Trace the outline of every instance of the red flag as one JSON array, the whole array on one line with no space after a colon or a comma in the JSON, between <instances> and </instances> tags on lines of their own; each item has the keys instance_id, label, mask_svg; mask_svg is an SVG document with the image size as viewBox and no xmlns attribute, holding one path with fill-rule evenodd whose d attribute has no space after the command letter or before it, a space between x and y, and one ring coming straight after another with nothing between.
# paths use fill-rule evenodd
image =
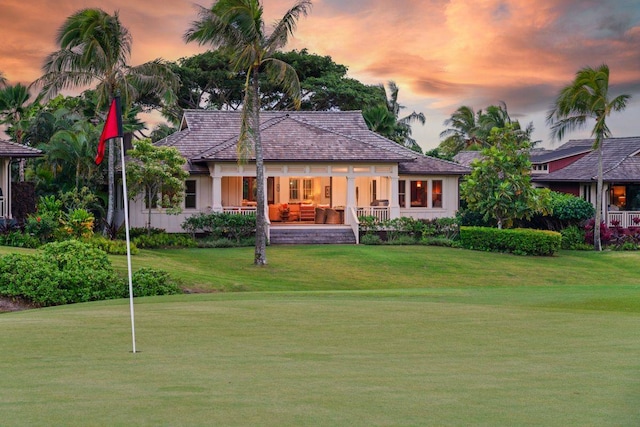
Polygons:
<instances>
[{"instance_id":1,"label":"red flag","mask_svg":"<svg viewBox=\"0 0 640 427\"><path fill-rule=\"evenodd\" d=\"M122 137L122 128L119 104L119 98L115 97L112 101L106 120L105 124L100 137L97 151L97 155L94 162L99 165L103 160L105 152L105 145L106 141L113 138Z\"/></svg>"}]
</instances>

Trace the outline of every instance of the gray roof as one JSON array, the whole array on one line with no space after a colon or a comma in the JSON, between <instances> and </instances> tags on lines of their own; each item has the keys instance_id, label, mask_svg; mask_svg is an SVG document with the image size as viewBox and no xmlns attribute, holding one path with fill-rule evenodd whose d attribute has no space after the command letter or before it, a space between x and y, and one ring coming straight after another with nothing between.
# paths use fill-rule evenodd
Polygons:
<instances>
[{"instance_id":1,"label":"gray roof","mask_svg":"<svg viewBox=\"0 0 640 427\"><path fill-rule=\"evenodd\" d=\"M640 181L640 137L625 137L621 138L611 138L603 140L603 179L608 182L617 181ZM588 182L597 180L598 150L593 150L582 158L559 170L546 175L536 176L531 179L539 182L556 182L560 181L575 182ZM579 145L591 147L595 141L590 139L570 141L575 146Z\"/></svg>"},{"instance_id":2,"label":"gray roof","mask_svg":"<svg viewBox=\"0 0 640 427\"><path fill-rule=\"evenodd\" d=\"M481 151L467 150L458 152L453 159L455 162L468 167L471 165L472 161L476 159L481 159L482 155Z\"/></svg>"},{"instance_id":3,"label":"gray roof","mask_svg":"<svg viewBox=\"0 0 640 427\"><path fill-rule=\"evenodd\" d=\"M411 162L401 162L398 167L400 175L414 175L435 174L445 174L462 175L470 173L471 169L458 163L421 155Z\"/></svg>"},{"instance_id":4,"label":"gray roof","mask_svg":"<svg viewBox=\"0 0 640 427\"><path fill-rule=\"evenodd\" d=\"M590 152L592 150L593 140L572 140L553 150L532 150L530 154L530 160L532 164L537 164L546 163Z\"/></svg>"},{"instance_id":5,"label":"gray roof","mask_svg":"<svg viewBox=\"0 0 640 427\"><path fill-rule=\"evenodd\" d=\"M454 163L423 156L377 134L368 129L360 111L316 111L312 112L300 111L266 111L260 113L261 123L261 135L264 162L284 161L289 162L378 162L406 164L415 163L406 173L431 173L467 173L468 169ZM175 147L190 161L192 172L196 172L197 164L211 161L226 162L236 162L238 157L237 152L237 144L241 120L241 112L235 111L199 110L185 110L181 130L158 142L158 145Z\"/></svg>"},{"instance_id":6,"label":"gray roof","mask_svg":"<svg viewBox=\"0 0 640 427\"><path fill-rule=\"evenodd\" d=\"M39 157L43 155L42 151L28 146L23 145L8 141L0 140L0 157L24 158L29 157Z\"/></svg>"}]
</instances>

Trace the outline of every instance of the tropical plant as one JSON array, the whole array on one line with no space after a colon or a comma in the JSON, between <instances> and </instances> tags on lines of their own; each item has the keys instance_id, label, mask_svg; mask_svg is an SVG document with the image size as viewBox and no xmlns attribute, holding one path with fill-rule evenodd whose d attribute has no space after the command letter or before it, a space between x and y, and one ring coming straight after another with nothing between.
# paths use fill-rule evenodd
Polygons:
<instances>
[{"instance_id":1,"label":"tropical plant","mask_svg":"<svg viewBox=\"0 0 640 427\"><path fill-rule=\"evenodd\" d=\"M96 103L98 109L106 108L114 96L119 93L122 97L125 115L133 103L147 96L153 95L159 97L167 104L174 102L178 80L164 61L158 59L136 66L128 65L132 43L131 33L121 23L117 11L112 16L99 9L83 9L68 17L58 31L56 42L61 49L47 56L43 68L44 74L36 83L42 85L42 94L49 96L57 93L65 89L90 86L97 82L95 89L97 98ZM109 191L106 222L110 225L113 221L115 198L115 156L113 139L108 142L108 179Z\"/></svg>"},{"instance_id":2,"label":"tropical plant","mask_svg":"<svg viewBox=\"0 0 640 427\"><path fill-rule=\"evenodd\" d=\"M529 219L535 213L544 211L546 204L544 198L546 193L537 192L531 184L530 170L531 166L526 145L517 141L517 131L508 123L504 129L494 128L488 139L490 147L482 150L482 158L473 161L471 174L461 183L461 198L468 203L468 208L482 214L484 220L494 219L499 229L505 225L510 226L514 220L524 218Z\"/></svg>"},{"instance_id":3,"label":"tropical plant","mask_svg":"<svg viewBox=\"0 0 640 427\"><path fill-rule=\"evenodd\" d=\"M426 121L424 114L415 112L401 118L399 116L401 109L406 108L398 103L398 98L399 88L394 81L388 81L389 94L387 94L383 85L381 85L381 91L385 93L385 104L363 109L363 116L370 130L388 138L416 152L422 153L422 150L418 143L411 136L412 132L411 127L412 123L417 122L424 125Z\"/></svg>"},{"instance_id":4,"label":"tropical plant","mask_svg":"<svg viewBox=\"0 0 640 427\"><path fill-rule=\"evenodd\" d=\"M185 41L196 41L202 44L209 44L230 53L234 72L242 71L246 72L240 134L238 144L240 161L248 159L252 150L255 157L256 165L257 197L256 240L254 262L257 266L267 264L266 251L265 181L264 174L264 163L260 133L260 103L259 92L260 76L263 71L270 80L280 85L293 101L296 108L300 107L300 85L296 72L289 64L274 57L275 52L284 47L295 29L299 16L306 16L311 6L310 0L298 0L274 26L270 34L266 34L263 16L263 7L260 0L216 0L209 9L200 7L199 20L192 23L185 35Z\"/></svg>"},{"instance_id":5,"label":"tropical plant","mask_svg":"<svg viewBox=\"0 0 640 427\"><path fill-rule=\"evenodd\" d=\"M2 71L0 71L0 87L5 86L7 84L7 80Z\"/></svg>"},{"instance_id":6,"label":"tropical plant","mask_svg":"<svg viewBox=\"0 0 640 427\"><path fill-rule=\"evenodd\" d=\"M603 188L603 147L604 139L612 136L612 132L607 125L606 120L611 112L624 110L630 97L628 94L623 94L611 99L609 93L609 68L605 63L596 68L586 67L579 70L576 74L573 82L561 90L547 116L547 122L551 127L551 135L553 139L561 140L567 132L582 128L586 125L587 120L594 119L595 124L592 130L592 135L595 139L593 149L598 150L598 163L596 197L595 223L600 225L602 216ZM596 251L602 250L601 233L599 227L594 227L593 243Z\"/></svg>"},{"instance_id":7,"label":"tropical plant","mask_svg":"<svg viewBox=\"0 0 640 427\"><path fill-rule=\"evenodd\" d=\"M148 219L147 223L149 235L151 224L151 211L158 203L158 195L161 194L159 205L170 214L178 214L181 210L181 206L184 195L184 181L190 175L183 168L186 161L175 147L158 147L153 145L150 140L144 139L136 142L133 149L127 153L131 159L127 166L128 198L133 199L142 193L148 212Z\"/></svg>"},{"instance_id":8,"label":"tropical plant","mask_svg":"<svg viewBox=\"0 0 640 427\"><path fill-rule=\"evenodd\" d=\"M6 86L0 89L0 123L8 126L7 132L11 137L13 141L19 144L24 144L25 135L29 125L27 118L31 109L35 107L35 104L29 104L30 95L28 87L18 83L19 84ZM20 161L19 178L20 181L24 181L24 159Z\"/></svg>"}]
</instances>

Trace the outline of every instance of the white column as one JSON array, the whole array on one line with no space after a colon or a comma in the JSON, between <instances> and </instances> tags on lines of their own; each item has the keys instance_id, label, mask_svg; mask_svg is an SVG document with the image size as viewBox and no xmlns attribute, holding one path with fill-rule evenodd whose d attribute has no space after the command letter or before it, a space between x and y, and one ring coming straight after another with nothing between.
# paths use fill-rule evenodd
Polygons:
<instances>
[{"instance_id":1,"label":"white column","mask_svg":"<svg viewBox=\"0 0 640 427\"><path fill-rule=\"evenodd\" d=\"M212 179L212 210L215 212L222 212L223 208L222 203L222 190L221 177L211 175Z\"/></svg>"},{"instance_id":2,"label":"white column","mask_svg":"<svg viewBox=\"0 0 640 427\"><path fill-rule=\"evenodd\" d=\"M393 176L388 181L391 187L389 192L390 196L389 204L390 208L390 219L400 218L400 207L398 203L399 198L398 187L398 176Z\"/></svg>"}]
</instances>

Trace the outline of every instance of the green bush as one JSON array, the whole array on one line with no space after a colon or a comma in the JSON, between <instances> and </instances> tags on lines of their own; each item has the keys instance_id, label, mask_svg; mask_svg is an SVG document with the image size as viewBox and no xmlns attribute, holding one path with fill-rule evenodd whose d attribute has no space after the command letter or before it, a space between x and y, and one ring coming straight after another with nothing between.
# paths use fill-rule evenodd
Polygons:
<instances>
[{"instance_id":1,"label":"green bush","mask_svg":"<svg viewBox=\"0 0 640 427\"><path fill-rule=\"evenodd\" d=\"M535 214L527 225L533 228L541 228L550 230L559 231L571 226L576 226L593 217L595 213L593 205L582 198L573 195L551 191L548 198L547 205L550 214L546 215Z\"/></svg>"},{"instance_id":2,"label":"green bush","mask_svg":"<svg viewBox=\"0 0 640 427\"><path fill-rule=\"evenodd\" d=\"M45 211L42 213L29 215L26 220L24 226L24 233L31 235L38 239L42 243L46 243L55 240L56 235L60 227L59 216L51 212Z\"/></svg>"},{"instance_id":3,"label":"green bush","mask_svg":"<svg viewBox=\"0 0 640 427\"><path fill-rule=\"evenodd\" d=\"M22 255L12 254L0 257L0 294L25 299L41 306L47 306L106 299L123 297L125 293L124 282L114 271L106 254L100 250L75 240L51 243L42 246L42 252L34 255Z\"/></svg>"},{"instance_id":4,"label":"green bush","mask_svg":"<svg viewBox=\"0 0 640 427\"><path fill-rule=\"evenodd\" d=\"M369 245L379 245L383 243L383 242L379 235L375 234L365 234L361 236L360 240L360 244Z\"/></svg>"},{"instance_id":5,"label":"green bush","mask_svg":"<svg viewBox=\"0 0 640 427\"><path fill-rule=\"evenodd\" d=\"M19 231L12 231L5 234L0 234L0 245L5 246L17 247L32 248L38 248L41 244L40 240L32 235L23 233Z\"/></svg>"},{"instance_id":6,"label":"green bush","mask_svg":"<svg viewBox=\"0 0 640 427\"><path fill-rule=\"evenodd\" d=\"M562 249L569 249L573 250L578 249L582 247L586 244L585 239L585 231L581 228L575 225L573 225L561 230L562 240Z\"/></svg>"},{"instance_id":7,"label":"green bush","mask_svg":"<svg viewBox=\"0 0 640 427\"><path fill-rule=\"evenodd\" d=\"M176 282L172 280L168 272L161 270L149 268L142 268L132 273L132 279L133 295L136 297L163 295L171 295L181 293L181 289Z\"/></svg>"},{"instance_id":8,"label":"green bush","mask_svg":"<svg viewBox=\"0 0 640 427\"><path fill-rule=\"evenodd\" d=\"M502 229L483 227L461 227L460 232L460 242L461 246L468 249L489 251L506 252L521 255L552 255L560 249L561 245L562 237L560 233L544 230L522 229Z\"/></svg>"},{"instance_id":9,"label":"green bush","mask_svg":"<svg viewBox=\"0 0 640 427\"><path fill-rule=\"evenodd\" d=\"M189 248L198 246L196 242L190 235L169 233L162 232L160 233L149 235L141 235L132 239L137 248L153 249L166 248Z\"/></svg>"},{"instance_id":10,"label":"green bush","mask_svg":"<svg viewBox=\"0 0 640 427\"><path fill-rule=\"evenodd\" d=\"M215 212L211 213L202 213L194 215L186 219L181 225L184 230L192 235L199 234L204 234L216 238L228 238L239 242L243 239L255 235L256 225L256 219L255 215L240 215L228 213L222 213Z\"/></svg>"},{"instance_id":11,"label":"green bush","mask_svg":"<svg viewBox=\"0 0 640 427\"><path fill-rule=\"evenodd\" d=\"M89 238L82 241L94 247L102 250L108 254L115 255L127 255L126 240L111 240L99 235L95 235ZM139 250L134 242L130 242L130 251L133 256L139 253Z\"/></svg>"}]
</instances>

